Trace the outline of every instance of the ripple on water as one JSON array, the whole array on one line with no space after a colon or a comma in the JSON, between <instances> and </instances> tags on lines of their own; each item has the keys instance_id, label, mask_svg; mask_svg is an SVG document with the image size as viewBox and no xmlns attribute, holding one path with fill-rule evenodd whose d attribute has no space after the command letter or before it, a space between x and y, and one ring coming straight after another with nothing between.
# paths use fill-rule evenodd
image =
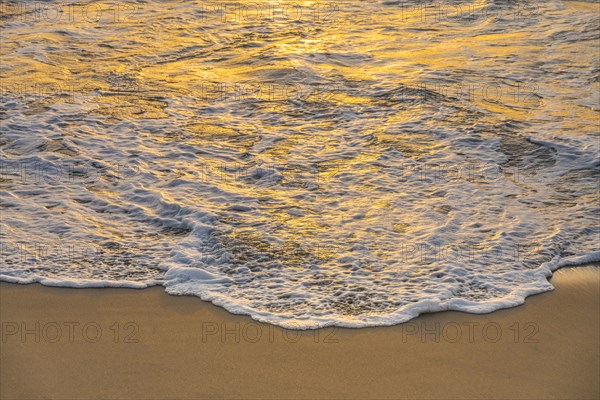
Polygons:
<instances>
[{"instance_id":1,"label":"ripple on water","mask_svg":"<svg viewBox=\"0 0 600 400\"><path fill-rule=\"evenodd\" d=\"M482 313L521 304L526 296L553 288L546 278L559 266L597 260L598 164L597 120L598 64L593 51L598 15L581 3L547 1L531 12L511 3L465 2L475 14L424 20L393 2L340 4L308 19L229 20L192 4L141 2L122 20L69 23L37 19L24 7L7 7L3 15L0 188L2 253L1 280L71 286L165 286L168 293L199 296L231 311L287 327L390 325L426 312L452 309Z\"/></svg>"}]
</instances>

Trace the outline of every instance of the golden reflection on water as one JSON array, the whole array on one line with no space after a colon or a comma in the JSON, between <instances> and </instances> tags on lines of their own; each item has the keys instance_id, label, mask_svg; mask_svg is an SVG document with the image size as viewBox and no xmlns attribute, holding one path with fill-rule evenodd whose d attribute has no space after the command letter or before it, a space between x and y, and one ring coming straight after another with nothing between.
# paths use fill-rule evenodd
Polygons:
<instances>
[{"instance_id":1,"label":"golden reflection on water","mask_svg":"<svg viewBox=\"0 0 600 400\"><path fill-rule=\"evenodd\" d=\"M540 140L568 134L587 136L596 129L599 83L578 80L598 65L590 42L562 38L565 32L545 19L559 14L563 25L570 26L570 13L554 4L527 23L515 19L427 20L400 7L364 2L339 3L335 13L324 9L299 21L281 17L255 20L212 14L206 2L138 2L132 19L63 23L45 21L23 22L23 15L5 15L0 75L4 94L23 103L22 115L45 118L31 129L50 130L55 137L36 146L12 146L4 151L15 156L28 156L42 149L60 157L80 157L109 142L117 155L134 162L144 180L127 183L123 192L98 183L87 186L101 201L115 207L126 203L155 223L194 207L211 215L205 219L218 222L218 240L225 245L246 245L248 261L266 254L295 270L315 265L325 274L377 277L374 270L426 274L442 267L398 262L398 245L423 241L438 244L475 242L489 248L505 238L499 231L545 241L548 230L559 233L563 216L541 216L539 221L523 227L518 210L526 203L559 208L580 200L583 208L591 203L592 194L548 196L533 182L510 184L510 177L499 177L505 187L463 178L441 183L430 177L414 185L408 181L413 171L399 169L400 160L421 163L496 163L527 168L550 168L557 162L554 152L523 137L534 133ZM81 207L81 220L114 236L135 226L130 216L105 222L95 212ZM366 305L371 299L351 305L337 299L330 306L352 316L375 311ZM358 251L370 253L360 271L348 260ZM127 238L160 236L161 230L152 226ZM62 146L65 136L81 147L79 151ZM478 13L486 2L463 2ZM309 10L320 5L316 2L296 2ZM567 5L579 12L589 6L571 2ZM384 303L389 293L376 293ZM113 155L103 148L99 156ZM275 9L281 2L268 1ZM178 237L168 239L175 247Z\"/></svg>"}]
</instances>

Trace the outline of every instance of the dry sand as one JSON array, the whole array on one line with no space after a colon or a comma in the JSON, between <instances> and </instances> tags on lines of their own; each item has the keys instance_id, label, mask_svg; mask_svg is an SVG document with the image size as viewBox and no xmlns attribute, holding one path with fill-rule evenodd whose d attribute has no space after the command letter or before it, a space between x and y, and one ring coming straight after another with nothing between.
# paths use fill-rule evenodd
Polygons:
<instances>
[{"instance_id":1,"label":"dry sand","mask_svg":"<svg viewBox=\"0 0 600 400\"><path fill-rule=\"evenodd\" d=\"M198 298L169 296L159 287L143 290L121 289L71 289L0 283L2 334L0 353L0 398L5 399L158 399L269 398L278 399L357 398L455 399L508 398L531 399L560 398L599 399L600 351L599 347L600 273L598 267L581 267L557 272L552 280L556 291L528 298L525 305L484 315L448 312L425 315L398 326L363 329L324 329L317 331L289 331L256 322L248 317L233 315Z\"/></svg>"}]
</instances>

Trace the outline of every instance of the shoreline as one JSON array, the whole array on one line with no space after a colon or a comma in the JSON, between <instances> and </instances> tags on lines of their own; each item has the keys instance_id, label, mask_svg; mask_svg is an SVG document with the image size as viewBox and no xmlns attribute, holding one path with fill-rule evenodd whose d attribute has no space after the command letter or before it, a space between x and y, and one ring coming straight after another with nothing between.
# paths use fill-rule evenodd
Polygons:
<instances>
[{"instance_id":1,"label":"shoreline","mask_svg":"<svg viewBox=\"0 0 600 400\"><path fill-rule=\"evenodd\" d=\"M168 295L161 285L144 289L110 288L68 288L0 283L0 318L2 325L0 356L0 398L7 399L69 398L76 399L109 398L114 399L303 398L440 398L597 398L600 394L600 344L600 269L596 265L558 269L550 279L556 290L528 297L523 305L486 314L472 314L450 311L423 314L405 323L386 327L348 328L325 328L303 331L289 330L256 321L245 315L236 315L196 297Z\"/></svg>"},{"instance_id":2,"label":"shoreline","mask_svg":"<svg viewBox=\"0 0 600 400\"><path fill-rule=\"evenodd\" d=\"M334 326L338 328L361 329L373 327L387 327L409 322L415 318L425 314L452 311L474 314L488 314L504 309L508 309L524 305L530 297L555 290L551 288L546 290L540 289L533 291L529 290L524 294L518 294L513 293L500 299L496 299L493 303L477 303L473 305L455 307L450 302L433 306L418 302L412 305L411 311L417 310L416 314L406 309L399 313L392 313L385 317L402 315L399 319L382 321L378 318L374 324L371 320L366 322L362 320L358 322L352 322L348 320L329 323L329 321L321 321L316 327L314 323L300 325L292 322L292 327L287 326L287 320L273 322L266 319L261 320L253 316L253 310L249 310L234 304L220 302L216 303L211 300L202 300L225 310L234 315L248 316L260 323L271 324L288 329L311 330ZM47 287L53 287L73 289L133 289L138 290L159 287L163 288L166 293L173 296L185 296L200 297L189 294L176 294L170 293L165 280L156 280L152 282L85 281L61 281L53 279L46 279L39 281L0 275L0 283L23 285L39 285ZM595 266L600 268L600 252L594 252L575 256L567 257L563 259L554 259L541 265L540 269L546 267L546 281L551 284L551 279L557 271L566 268L575 268ZM403 318L405 313L413 314L407 319ZM497 306L501 300L504 304ZM428 311L421 311L426 307ZM552 264L549 268L545 266Z\"/></svg>"}]
</instances>

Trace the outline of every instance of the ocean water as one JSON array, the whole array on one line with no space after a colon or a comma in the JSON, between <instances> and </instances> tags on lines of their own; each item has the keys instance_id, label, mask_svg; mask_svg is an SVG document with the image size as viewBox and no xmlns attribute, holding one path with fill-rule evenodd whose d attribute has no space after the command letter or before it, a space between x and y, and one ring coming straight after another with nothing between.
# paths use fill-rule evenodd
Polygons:
<instances>
[{"instance_id":1,"label":"ocean water","mask_svg":"<svg viewBox=\"0 0 600 400\"><path fill-rule=\"evenodd\" d=\"M193 1L1 2L1 134L0 139L1 281L75 287L118 286L140 288L162 284L169 294L198 296L228 310L288 328L357 327L398 324L425 312L453 310L481 313L522 304L528 295L553 289L547 279L556 268L599 260L600 97L599 16L597 2L479 0L475 1L219 2Z\"/></svg>"}]
</instances>

